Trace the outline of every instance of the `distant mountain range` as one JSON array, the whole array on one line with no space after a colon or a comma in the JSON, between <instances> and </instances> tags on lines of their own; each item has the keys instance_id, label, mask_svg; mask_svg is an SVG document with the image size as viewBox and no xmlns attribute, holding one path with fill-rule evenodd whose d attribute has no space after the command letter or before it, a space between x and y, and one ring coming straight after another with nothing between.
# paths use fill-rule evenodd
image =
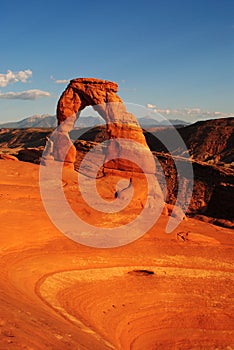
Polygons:
<instances>
[{"instance_id":1,"label":"distant mountain range","mask_svg":"<svg viewBox=\"0 0 234 350\"><path fill-rule=\"evenodd\" d=\"M37 115L32 116L16 122L11 122L0 124L0 128L10 128L14 129L33 128L55 128L57 125L57 121L56 116L52 116L47 114L40 115L36 114ZM172 126L170 125L178 126L185 126L191 124L180 119L170 120L166 120L160 121L148 116L143 117L138 119L138 120L142 128L155 127ZM101 125L105 123L101 117L97 116L80 116L76 122L76 126L80 128L91 127Z\"/></svg>"},{"instance_id":2,"label":"distant mountain range","mask_svg":"<svg viewBox=\"0 0 234 350\"><path fill-rule=\"evenodd\" d=\"M47 114L40 115L36 114L37 115L32 116L16 122L11 122L0 124L0 128L10 128L14 129L33 128L55 128L57 125L57 121L56 116L52 116ZM92 126L96 126L104 123L103 119L101 117L85 116L83 118L81 115L76 123L78 127L82 128Z\"/></svg>"},{"instance_id":3,"label":"distant mountain range","mask_svg":"<svg viewBox=\"0 0 234 350\"><path fill-rule=\"evenodd\" d=\"M185 126L190 125L190 123L179 119L168 119L168 121L165 117L165 120L159 121L158 120L154 118L149 116L145 116L138 119L139 122L142 128L153 127L157 127L172 126L170 125L177 126Z\"/></svg>"},{"instance_id":4,"label":"distant mountain range","mask_svg":"<svg viewBox=\"0 0 234 350\"><path fill-rule=\"evenodd\" d=\"M27 128L46 128L55 127L56 125L56 118L57 117L46 114L40 115L36 114L36 115L29 117L19 121L0 124L0 128L12 128L16 129Z\"/></svg>"}]
</instances>

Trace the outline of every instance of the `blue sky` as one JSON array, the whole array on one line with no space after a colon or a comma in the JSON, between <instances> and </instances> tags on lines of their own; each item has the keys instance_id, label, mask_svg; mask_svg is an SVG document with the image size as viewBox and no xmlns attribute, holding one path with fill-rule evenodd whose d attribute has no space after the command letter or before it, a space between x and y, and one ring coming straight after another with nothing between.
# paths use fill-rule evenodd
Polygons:
<instances>
[{"instance_id":1,"label":"blue sky","mask_svg":"<svg viewBox=\"0 0 234 350\"><path fill-rule=\"evenodd\" d=\"M203 118L213 117L213 112L221 112L221 116L234 114L234 0L182 0L110 1L79 0L71 1L36 0L8 1L2 0L0 6L1 13L0 56L0 123L9 120L18 120L34 114L55 113L57 100L67 84L58 81L71 79L77 77L94 77L116 81L119 85L119 95L124 101L144 105L151 104L151 109L163 111L168 109L173 116L183 115L183 119L193 121L197 118L195 107L204 112Z\"/></svg>"}]
</instances>

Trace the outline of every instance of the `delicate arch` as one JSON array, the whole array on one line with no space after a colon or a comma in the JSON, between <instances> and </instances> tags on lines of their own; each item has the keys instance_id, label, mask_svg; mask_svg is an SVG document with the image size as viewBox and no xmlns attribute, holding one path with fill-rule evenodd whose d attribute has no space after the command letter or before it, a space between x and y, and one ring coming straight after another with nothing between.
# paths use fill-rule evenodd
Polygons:
<instances>
[{"instance_id":1,"label":"delicate arch","mask_svg":"<svg viewBox=\"0 0 234 350\"><path fill-rule=\"evenodd\" d=\"M56 160L60 158L60 153L63 154L59 143L62 144L61 140L65 140L64 133L68 133L74 126L75 121L79 116L79 111L83 110L86 106L92 106L101 116L105 121L107 125L107 130L110 139L115 139L115 144L107 149L106 159L109 163L108 166L115 169L120 169L124 171L135 171L139 172L139 168L124 161L124 155L126 155L126 148L124 151L119 140L124 139L128 139L133 140L145 147L145 154L141 154L145 164L148 164L148 173L155 173L155 167L152 163L152 156L147 144L142 130L135 116L127 111L125 106L120 97L117 95L118 87L117 83L99 79L89 78L78 78L71 81L59 99L57 107L57 117L59 128L63 135L58 135L57 146ZM74 147L71 155L74 160ZM70 160L69 155L66 159ZM108 161L114 158L116 158L112 161Z\"/></svg>"}]
</instances>

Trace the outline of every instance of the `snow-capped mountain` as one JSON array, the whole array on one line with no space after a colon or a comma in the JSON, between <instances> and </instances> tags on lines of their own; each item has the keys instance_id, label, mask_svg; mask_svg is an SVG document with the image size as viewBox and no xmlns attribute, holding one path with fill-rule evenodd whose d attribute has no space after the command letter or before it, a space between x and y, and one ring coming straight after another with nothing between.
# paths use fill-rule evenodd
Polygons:
<instances>
[{"instance_id":1,"label":"snow-capped mountain","mask_svg":"<svg viewBox=\"0 0 234 350\"><path fill-rule=\"evenodd\" d=\"M56 117L48 114L39 115L37 114L32 116L31 116L22 120L14 122L10 122L2 124L0 124L0 128L13 128L17 129L26 128L46 128L55 127L57 123L56 121Z\"/></svg>"},{"instance_id":2,"label":"snow-capped mountain","mask_svg":"<svg viewBox=\"0 0 234 350\"><path fill-rule=\"evenodd\" d=\"M33 128L55 128L57 125L57 121L56 116L52 116L48 114L39 115L37 114L16 122L11 122L0 124L0 128L10 128L14 129ZM80 116L75 125L75 126L80 128L96 126L104 123L104 121L101 117L97 116L83 116L85 117Z\"/></svg>"}]
</instances>

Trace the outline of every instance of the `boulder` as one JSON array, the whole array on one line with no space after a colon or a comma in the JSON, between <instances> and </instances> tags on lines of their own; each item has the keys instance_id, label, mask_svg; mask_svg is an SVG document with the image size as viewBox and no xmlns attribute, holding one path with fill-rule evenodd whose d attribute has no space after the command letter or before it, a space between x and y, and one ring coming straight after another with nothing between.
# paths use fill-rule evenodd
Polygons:
<instances>
[{"instance_id":1,"label":"boulder","mask_svg":"<svg viewBox=\"0 0 234 350\"><path fill-rule=\"evenodd\" d=\"M43 150L40 148L25 148L27 149L23 149L18 152L18 159L21 161L34 163L39 165L40 161L42 154Z\"/></svg>"}]
</instances>

